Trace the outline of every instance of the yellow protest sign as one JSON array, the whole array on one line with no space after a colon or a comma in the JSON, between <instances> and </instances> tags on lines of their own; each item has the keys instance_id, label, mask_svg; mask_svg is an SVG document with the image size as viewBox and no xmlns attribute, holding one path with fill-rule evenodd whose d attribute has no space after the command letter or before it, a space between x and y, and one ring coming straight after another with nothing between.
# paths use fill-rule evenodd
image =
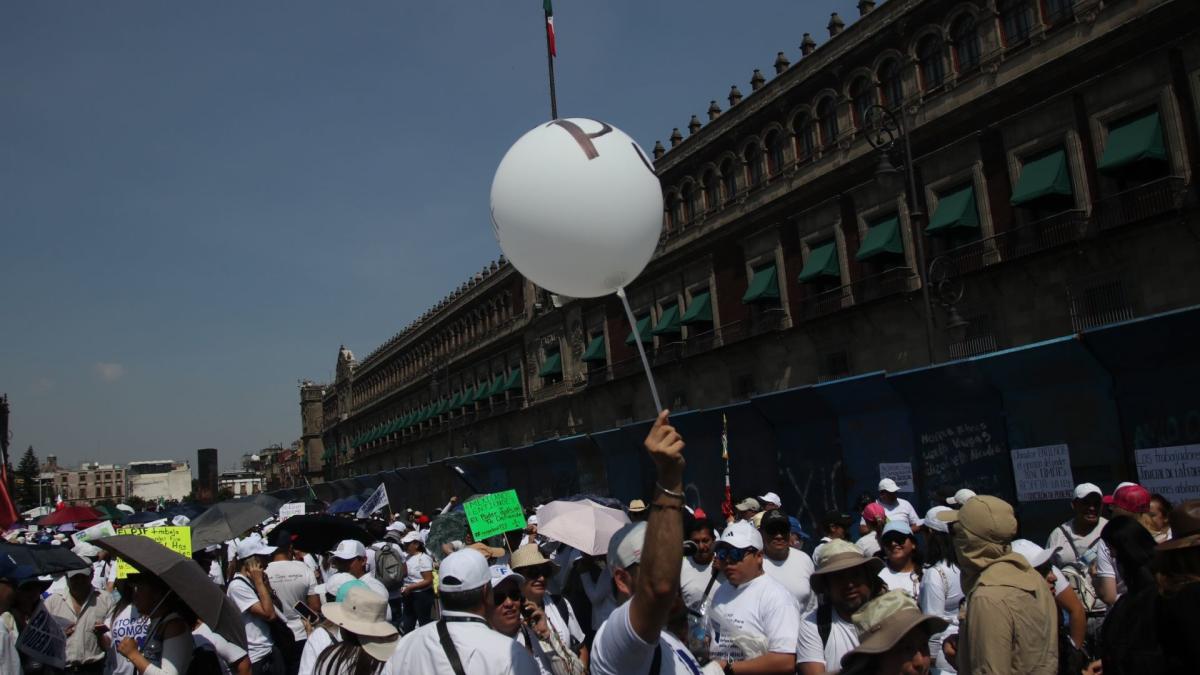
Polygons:
<instances>
[{"instance_id":1,"label":"yellow protest sign","mask_svg":"<svg viewBox=\"0 0 1200 675\"><path fill-rule=\"evenodd\" d=\"M125 527L121 528L121 534L128 534L145 536L190 559L192 553L190 527L166 526L165 527L141 528ZM117 569L117 578L122 579L133 573L137 573L137 569L122 559L119 559Z\"/></svg>"}]
</instances>

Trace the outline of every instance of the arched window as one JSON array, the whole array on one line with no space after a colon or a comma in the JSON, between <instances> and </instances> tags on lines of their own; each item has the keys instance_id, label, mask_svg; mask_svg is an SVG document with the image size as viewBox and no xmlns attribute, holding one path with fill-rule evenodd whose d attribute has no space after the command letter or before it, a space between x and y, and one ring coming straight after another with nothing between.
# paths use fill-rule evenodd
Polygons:
<instances>
[{"instance_id":1,"label":"arched window","mask_svg":"<svg viewBox=\"0 0 1200 675\"><path fill-rule=\"evenodd\" d=\"M942 46L942 41L939 35L928 35L919 42L917 50L923 89L928 91L941 85L945 79L945 75Z\"/></svg>"},{"instance_id":2,"label":"arched window","mask_svg":"<svg viewBox=\"0 0 1200 675\"><path fill-rule=\"evenodd\" d=\"M783 168L785 164L784 143L783 134L777 130L773 130L767 135L765 143L767 148L767 173L771 176L777 175Z\"/></svg>"},{"instance_id":3,"label":"arched window","mask_svg":"<svg viewBox=\"0 0 1200 675\"><path fill-rule=\"evenodd\" d=\"M798 163L812 158L817 147L816 138L816 128L812 118L808 113L800 113L793 121L792 129L795 139L795 150Z\"/></svg>"},{"instance_id":4,"label":"arched window","mask_svg":"<svg viewBox=\"0 0 1200 675\"><path fill-rule=\"evenodd\" d=\"M884 106L890 109L895 109L901 106L903 99L903 86L899 62L895 59L890 59L881 64L877 75L880 84L881 98Z\"/></svg>"},{"instance_id":5,"label":"arched window","mask_svg":"<svg viewBox=\"0 0 1200 675\"><path fill-rule=\"evenodd\" d=\"M694 205L693 185L689 182L684 185L680 192L680 209L681 219L679 224L682 225L692 222L695 216Z\"/></svg>"},{"instance_id":6,"label":"arched window","mask_svg":"<svg viewBox=\"0 0 1200 675\"><path fill-rule=\"evenodd\" d=\"M956 69L961 73L972 69L979 65L980 51L979 37L974 17L969 14L964 14L951 25L951 37Z\"/></svg>"},{"instance_id":7,"label":"arched window","mask_svg":"<svg viewBox=\"0 0 1200 675\"><path fill-rule=\"evenodd\" d=\"M737 193L737 178L733 160L727 158L720 166L722 185L723 183L724 199L727 200L732 199Z\"/></svg>"},{"instance_id":8,"label":"arched window","mask_svg":"<svg viewBox=\"0 0 1200 675\"><path fill-rule=\"evenodd\" d=\"M998 4L998 12L1000 16L1004 44L1009 47L1017 45L1028 39L1031 33L1033 24L1033 8L1030 0L1001 0Z\"/></svg>"},{"instance_id":9,"label":"arched window","mask_svg":"<svg viewBox=\"0 0 1200 675\"><path fill-rule=\"evenodd\" d=\"M719 179L715 171L709 170L704 175L703 180L705 207L709 210L713 210L719 207L721 203L721 188Z\"/></svg>"},{"instance_id":10,"label":"arched window","mask_svg":"<svg viewBox=\"0 0 1200 675\"><path fill-rule=\"evenodd\" d=\"M1045 23L1052 25L1057 25L1073 18L1073 0L1044 0L1043 6Z\"/></svg>"},{"instance_id":11,"label":"arched window","mask_svg":"<svg viewBox=\"0 0 1200 675\"><path fill-rule=\"evenodd\" d=\"M867 120L870 106L874 103L873 90L868 77L860 77L852 83L849 91L852 104L854 123L857 128L863 128Z\"/></svg>"},{"instance_id":12,"label":"arched window","mask_svg":"<svg viewBox=\"0 0 1200 675\"><path fill-rule=\"evenodd\" d=\"M671 193L668 198L667 205L668 217L667 230L675 230L681 227L685 223L683 209L683 203L677 193Z\"/></svg>"},{"instance_id":13,"label":"arched window","mask_svg":"<svg viewBox=\"0 0 1200 675\"><path fill-rule=\"evenodd\" d=\"M745 164L745 175L748 187L756 187L761 183L763 176L763 161L762 152L757 142L752 142L746 148L743 155L743 159Z\"/></svg>"},{"instance_id":14,"label":"arched window","mask_svg":"<svg viewBox=\"0 0 1200 675\"><path fill-rule=\"evenodd\" d=\"M687 199L691 216L690 221L699 217L704 213L705 209L702 191L700 187L690 182L687 185Z\"/></svg>"},{"instance_id":15,"label":"arched window","mask_svg":"<svg viewBox=\"0 0 1200 675\"><path fill-rule=\"evenodd\" d=\"M817 107L817 113L822 145L827 146L836 142L838 134L838 125L836 113L836 107L832 97L827 97L820 102Z\"/></svg>"}]
</instances>

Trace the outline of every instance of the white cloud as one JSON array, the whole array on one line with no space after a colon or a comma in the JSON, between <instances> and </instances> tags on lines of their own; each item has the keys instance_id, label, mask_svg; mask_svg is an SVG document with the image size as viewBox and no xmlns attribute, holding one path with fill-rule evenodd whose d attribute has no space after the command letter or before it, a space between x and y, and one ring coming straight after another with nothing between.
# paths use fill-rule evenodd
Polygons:
<instances>
[{"instance_id":1,"label":"white cloud","mask_svg":"<svg viewBox=\"0 0 1200 675\"><path fill-rule=\"evenodd\" d=\"M98 362L93 366L93 370L97 377L106 382L114 382L122 378L126 373L125 367L119 363L114 363Z\"/></svg>"}]
</instances>

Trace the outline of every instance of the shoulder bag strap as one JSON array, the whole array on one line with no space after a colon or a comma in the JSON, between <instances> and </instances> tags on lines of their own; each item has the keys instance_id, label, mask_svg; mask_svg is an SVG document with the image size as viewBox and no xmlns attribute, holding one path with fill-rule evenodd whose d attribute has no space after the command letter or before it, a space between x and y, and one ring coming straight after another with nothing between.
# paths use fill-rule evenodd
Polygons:
<instances>
[{"instance_id":1,"label":"shoulder bag strap","mask_svg":"<svg viewBox=\"0 0 1200 675\"><path fill-rule=\"evenodd\" d=\"M444 617L439 619L436 623L439 639L449 661L452 669L455 675L466 675L456 648L449 634L445 619Z\"/></svg>"},{"instance_id":2,"label":"shoulder bag strap","mask_svg":"<svg viewBox=\"0 0 1200 675\"><path fill-rule=\"evenodd\" d=\"M819 605L817 612L817 625L823 648L827 643L831 631L833 607L830 603Z\"/></svg>"},{"instance_id":3,"label":"shoulder bag strap","mask_svg":"<svg viewBox=\"0 0 1200 675\"><path fill-rule=\"evenodd\" d=\"M1063 533L1067 543L1071 546L1077 563L1081 563L1081 559L1082 555L1077 546L1074 538L1068 530L1065 524L1061 524L1058 529Z\"/></svg>"},{"instance_id":4,"label":"shoulder bag strap","mask_svg":"<svg viewBox=\"0 0 1200 675\"><path fill-rule=\"evenodd\" d=\"M662 645L661 640L656 645L648 675L659 675L662 667Z\"/></svg>"},{"instance_id":5,"label":"shoulder bag strap","mask_svg":"<svg viewBox=\"0 0 1200 675\"><path fill-rule=\"evenodd\" d=\"M699 604L702 606L706 599L717 579L719 572L717 569L713 569L710 578L702 595Z\"/></svg>"}]
</instances>

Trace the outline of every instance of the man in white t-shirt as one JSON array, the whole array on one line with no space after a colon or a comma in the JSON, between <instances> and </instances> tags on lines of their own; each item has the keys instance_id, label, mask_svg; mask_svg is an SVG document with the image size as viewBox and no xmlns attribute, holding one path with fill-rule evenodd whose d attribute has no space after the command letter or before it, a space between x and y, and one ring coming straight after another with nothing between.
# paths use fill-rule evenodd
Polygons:
<instances>
[{"instance_id":1,"label":"man in white t-shirt","mask_svg":"<svg viewBox=\"0 0 1200 675\"><path fill-rule=\"evenodd\" d=\"M791 592L764 572L762 535L750 522L731 523L723 532L716 546L715 556L722 564L722 573L727 581L714 594L708 613L709 626L712 636L710 654L725 672L777 673L782 675L794 672L796 660L797 638L800 626L800 606Z\"/></svg>"},{"instance_id":2,"label":"man in white t-shirt","mask_svg":"<svg viewBox=\"0 0 1200 675\"><path fill-rule=\"evenodd\" d=\"M886 477L879 481L878 487L879 495L875 503L884 508L887 521L894 521L901 520L907 522L914 533L918 533L922 525L922 520L911 503L902 498L898 497L899 487L893 479ZM859 525L860 534L865 535L872 530L864 518Z\"/></svg>"},{"instance_id":3,"label":"man in white t-shirt","mask_svg":"<svg viewBox=\"0 0 1200 675\"><path fill-rule=\"evenodd\" d=\"M372 575L367 573L367 554L365 546L358 540L349 539L341 541L331 554L332 565L340 573L347 573L366 584L368 588L386 599L390 596L387 588L377 579ZM386 618L390 621L392 617L390 607L386 613Z\"/></svg>"},{"instance_id":4,"label":"man in white t-shirt","mask_svg":"<svg viewBox=\"0 0 1200 675\"><path fill-rule=\"evenodd\" d=\"M1094 573L1101 544L1100 535L1108 520L1101 516L1103 505L1103 495L1101 489L1093 483L1081 483L1075 487L1071 505L1075 515L1050 532L1045 548L1055 552L1054 563L1057 568L1069 570L1076 579L1082 576L1082 583L1091 589L1097 586ZM1107 607L1098 593L1092 607L1085 607L1089 615L1089 633L1097 634Z\"/></svg>"},{"instance_id":5,"label":"man in white t-shirt","mask_svg":"<svg viewBox=\"0 0 1200 675\"><path fill-rule=\"evenodd\" d=\"M270 623L277 618L269 584L264 568L276 547L266 545L261 538L249 537L240 541L237 546L238 571L228 585L227 595L242 614L246 629L247 649L254 672L277 667L282 669L285 664L280 653L277 657L273 651L274 647L270 631Z\"/></svg>"},{"instance_id":6,"label":"man in white t-shirt","mask_svg":"<svg viewBox=\"0 0 1200 675\"><path fill-rule=\"evenodd\" d=\"M279 613L292 631L296 642L293 653L283 655L289 667L289 673L297 670L307 635L299 614L295 609L296 603L303 603L315 612L320 612L321 607L315 576L310 568L303 562L293 559L292 546L281 538L281 545L273 552L273 559L265 569L270 585L279 603Z\"/></svg>"},{"instance_id":7,"label":"man in white t-shirt","mask_svg":"<svg viewBox=\"0 0 1200 675\"><path fill-rule=\"evenodd\" d=\"M810 578L814 570L813 560L806 553L789 546L789 540L791 529L789 519L780 509L765 512L759 528L764 547L763 569L766 574L784 586L795 598L802 612L806 613L816 608L816 597L811 593Z\"/></svg>"},{"instance_id":8,"label":"man in white t-shirt","mask_svg":"<svg viewBox=\"0 0 1200 675\"><path fill-rule=\"evenodd\" d=\"M712 597L712 591L720 584L719 575L714 575L712 565L714 547L716 539L714 530L711 522L702 518L690 522L688 538L695 547L695 554L683 558L681 572L681 591L686 608L698 612L703 602Z\"/></svg>"},{"instance_id":9,"label":"man in white t-shirt","mask_svg":"<svg viewBox=\"0 0 1200 675\"><path fill-rule=\"evenodd\" d=\"M805 675L829 672L834 673L840 670L842 657L858 646L859 636L851 617L867 602L886 591L878 574L883 565L882 559L863 555L856 546L843 540L833 540L825 545L820 563L810 579L814 593L827 593L829 601L808 614L801 623L797 652L798 672Z\"/></svg>"},{"instance_id":10,"label":"man in white t-shirt","mask_svg":"<svg viewBox=\"0 0 1200 675\"><path fill-rule=\"evenodd\" d=\"M660 675L697 675L701 670L684 642L687 632L687 611L679 590L683 533L681 512L685 503L683 489L683 439L667 420L668 411L662 411L643 443L656 467L657 482L649 507L649 516L646 522L628 524L614 534L608 543L607 560L620 604L600 627L594 637L590 655L590 672L594 675L629 675L656 672Z\"/></svg>"}]
</instances>

